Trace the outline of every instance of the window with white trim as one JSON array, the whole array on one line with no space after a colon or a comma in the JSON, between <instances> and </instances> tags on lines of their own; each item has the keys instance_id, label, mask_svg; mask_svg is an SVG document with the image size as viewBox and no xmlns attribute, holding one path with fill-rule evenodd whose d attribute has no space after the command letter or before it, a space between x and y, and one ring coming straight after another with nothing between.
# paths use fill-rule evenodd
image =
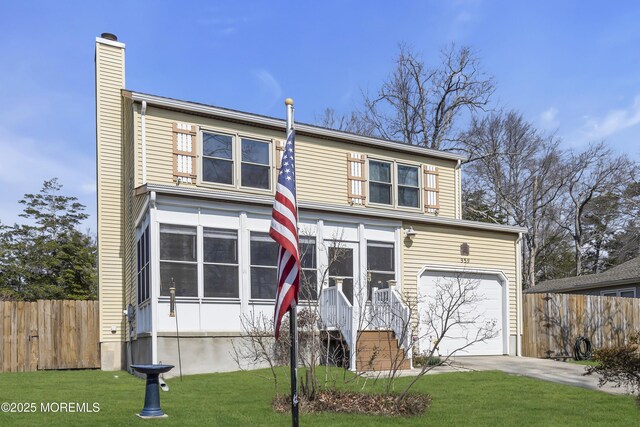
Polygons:
<instances>
[{"instance_id":1,"label":"window with white trim","mask_svg":"<svg viewBox=\"0 0 640 427\"><path fill-rule=\"evenodd\" d=\"M267 190L271 189L272 174L271 155L271 142L242 136L206 131L202 131L202 182L234 186L238 188L250 188Z\"/></svg>"},{"instance_id":2,"label":"window with white trim","mask_svg":"<svg viewBox=\"0 0 640 427\"><path fill-rule=\"evenodd\" d=\"M420 171L420 167L401 164L397 164L397 168L398 206L419 208L420 196L420 187L419 183Z\"/></svg>"},{"instance_id":3,"label":"window with white trim","mask_svg":"<svg viewBox=\"0 0 640 427\"><path fill-rule=\"evenodd\" d=\"M315 237L303 236L305 237L300 237L301 273L300 293L299 298L301 300L316 301L318 296L317 279L316 242Z\"/></svg>"},{"instance_id":4,"label":"window with white trim","mask_svg":"<svg viewBox=\"0 0 640 427\"><path fill-rule=\"evenodd\" d=\"M251 299L274 299L276 290L277 274L278 244L270 237L268 233L250 232L250 271L251 293Z\"/></svg>"},{"instance_id":5,"label":"window with white trim","mask_svg":"<svg viewBox=\"0 0 640 427\"><path fill-rule=\"evenodd\" d=\"M176 296L198 297L197 272L198 263L197 260L197 227L162 224L160 226L160 278L161 282L160 291L160 296L170 296L169 288L175 285L175 292Z\"/></svg>"},{"instance_id":6,"label":"window with white trim","mask_svg":"<svg viewBox=\"0 0 640 427\"><path fill-rule=\"evenodd\" d=\"M233 137L229 135L219 134L207 132L203 132L203 157L202 161L203 173L203 181L234 185Z\"/></svg>"},{"instance_id":7,"label":"window with white trim","mask_svg":"<svg viewBox=\"0 0 640 427\"><path fill-rule=\"evenodd\" d=\"M270 144L266 142L252 139L241 138L242 157L241 162L241 186L248 187L266 189L270 189L270 178L271 174L270 161Z\"/></svg>"},{"instance_id":8,"label":"window with white trim","mask_svg":"<svg viewBox=\"0 0 640 427\"><path fill-rule=\"evenodd\" d=\"M367 241L367 271L368 293L368 300L371 300L371 288L375 287L379 289L383 289L388 288L388 282L396 279L395 270L395 258L394 243L388 242Z\"/></svg>"},{"instance_id":9,"label":"window with white trim","mask_svg":"<svg viewBox=\"0 0 640 427\"><path fill-rule=\"evenodd\" d=\"M138 304L141 304L149 299L150 295L149 291L150 277L150 268L149 264L150 260L150 249L149 244L150 240L149 235L149 226L147 225L137 240L136 246L137 250L137 298Z\"/></svg>"},{"instance_id":10,"label":"window with white trim","mask_svg":"<svg viewBox=\"0 0 640 427\"><path fill-rule=\"evenodd\" d=\"M382 160L370 159L368 163L368 176L369 202L373 204L413 208L420 209L421 193L421 186L420 182L421 170L420 165L412 165Z\"/></svg>"},{"instance_id":11,"label":"window with white trim","mask_svg":"<svg viewBox=\"0 0 640 427\"><path fill-rule=\"evenodd\" d=\"M235 230L228 230L208 228L203 228L203 255L204 297L229 298L239 298L239 273L238 250L238 232Z\"/></svg>"},{"instance_id":12,"label":"window with white trim","mask_svg":"<svg viewBox=\"0 0 640 427\"><path fill-rule=\"evenodd\" d=\"M393 205L392 188L392 183L391 179L392 173L392 164L393 163L375 160L369 160L369 199L371 203Z\"/></svg>"}]
</instances>

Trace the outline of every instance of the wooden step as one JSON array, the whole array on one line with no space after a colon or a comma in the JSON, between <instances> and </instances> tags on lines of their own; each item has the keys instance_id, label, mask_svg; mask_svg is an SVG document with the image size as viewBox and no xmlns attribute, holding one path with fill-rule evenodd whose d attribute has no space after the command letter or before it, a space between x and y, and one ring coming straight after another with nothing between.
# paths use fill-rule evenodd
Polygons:
<instances>
[{"instance_id":1,"label":"wooden step","mask_svg":"<svg viewBox=\"0 0 640 427\"><path fill-rule=\"evenodd\" d=\"M359 371L383 371L391 369L393 364L399 364L398 369L410 369L411 365L410 360L405 358L404 350L399 345L394 333L386 330L380 331L359 331L358 336L356 362L356 369Z\"/></svg>"}]
</instances>

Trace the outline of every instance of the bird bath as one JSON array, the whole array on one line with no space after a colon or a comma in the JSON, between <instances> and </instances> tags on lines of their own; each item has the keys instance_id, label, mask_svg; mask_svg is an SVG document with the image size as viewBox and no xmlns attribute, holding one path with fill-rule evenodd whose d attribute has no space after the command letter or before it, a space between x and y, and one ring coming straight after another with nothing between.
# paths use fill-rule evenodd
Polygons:
<instances>
[{"instance_id":1,"label":"bird bath","mask_svg":"<svg viewBox=\"0 0 640 427\"><path fill-rule=\"evenodd\" d=\"M142 418L158 418L168 416L160 409L159 382L159 374L167 372L174 368L174 365L152 364L146 365L131 365L131 368L138 372L146 375L146 385L144 406L142 410L138 415Z\"/></svg>"}]
</instances>

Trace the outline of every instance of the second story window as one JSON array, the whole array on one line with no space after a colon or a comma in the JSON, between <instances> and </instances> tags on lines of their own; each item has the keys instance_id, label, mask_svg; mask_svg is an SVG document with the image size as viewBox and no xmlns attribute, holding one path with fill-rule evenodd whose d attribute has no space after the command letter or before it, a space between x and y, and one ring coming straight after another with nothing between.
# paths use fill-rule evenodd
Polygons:
<instances>
[{"instance_id":1,"label":"second story window","mask_svg":"<svg viewBox=\"0 0 640 427\"><path fill-rule=\"evenodd\" d=\"M419 168L414 166L402 165L397 165L398 187L398 206L419 208L419 197L420 193L419 184Z\"/></svg>"},{"instance_id":2,"label":"second story window","mask_svg":"<svg viewBox=\"0 0 640 427\"><path fill-rule=\"evenodd\" d=\"M234 185L233 136L204 132L203 135L203 158L202 162L203 168L203 180L216 183Z\"/></svg>"},{"instance_id":3,"label":"second story window","mask_svg":"<svg viewBox=\"0 0 640 427\"><path fill-rule=\"evenodd\" d=\"M369 165L369 176L370 180L369 185L370 202L373 203L392 205L392 186L391 177L392 163L388 162L370 160Z\"/></svg>"},{"instance_id":4,"label":"second story window","mask_svg":"<svg viewBox=\"0 0 640 427\"><path fill-rule=\"evenodd\" d=\"M271 162L271 142L227 134L211 132L202 132L202 182L229 185L239 188L271 189L271 177L272 173Z\"/></svg>"},{"instance_id":5,"label":"second story window","mask_svg":"<svg viewBox=\"0 0 640 427\"><path fill-rule=\"evenodd\" d=\"M270 188L270 155L269 151L270 147L269 143L256 140L241 138L242 151L241 172L241 185L245 187L268 189Z\"/></svg>"},{"instance_id":6,"label":"second story window","mask_svg":"<svg viewBox=\"0 0 640 427\"><path fill-rule=\"evenodd\" d=\"M420 190L421 186L420 182L421 168L419 165L412 165L399 163L395 161L387 161L370 159L368 162L368 177L369 203L397 207L420 208L421 194Z\"/></svg>"}]
</instances>

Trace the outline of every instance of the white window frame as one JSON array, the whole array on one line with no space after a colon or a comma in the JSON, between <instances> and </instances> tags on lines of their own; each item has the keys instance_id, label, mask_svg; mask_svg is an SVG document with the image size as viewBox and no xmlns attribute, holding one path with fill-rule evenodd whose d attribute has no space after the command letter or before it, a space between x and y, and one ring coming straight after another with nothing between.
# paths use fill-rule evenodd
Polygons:
<instances>
[{"instance_id":1,"label":"white window frame","mask_svg":"<svg viewBox=\"0 0 640 427\"><path fill-rule=\"evenodd\" d=\"M234 189L245 192L252 192L266 194L274 194L276 175L275 158L275 141L260 135L236 132L226 129L204 127L200 127L198 133L198 172L197 183L199 186L215 188ZM232 138L232 184L227 184L208 181L204 181L204 135L205 133L229 136ZM242 139L247 139L268 144L269 148L269 188L265 189L247 186L243 186L241 182L242 163L254 164L253 162L242 162Z\"/></svg>"},{"instance_id":2,"label":"white window frame","mask_svg":"<svg viewBox=\"0 0 640 427\"><path fill-rule=\"evenodd\" d=\"M621 297L621 293L624 292L633 292L633 298L637 297L636 290L636 288L621 288L619 289L615 289L603 290L600 292L600 296L609 296L613 297L615 295L606 295L609 294L616 293L615 297Z\"/></svg>"},{"instance_id":3,"label":"white window frame","mask_svg":"<svg viewBox=\"0 0 640 427\"><path fill-rule=\"evenodd\" d=\"M409 210L417 212L423 212L423 184L422 179L423 173L423 165L415 163L403 161L398 161L394 159L387 159L376 157L371 157L367 156L367 169L366 173L367 195L366 204L375 207L398 209ZM371 201L370 183L380 181L373 181L370 176L370 161L389 163L391 166L391 203L387 204L379 203ZM418 169L418 207L405 206L397 204L399 200L398 193L398 166L412 167Z\"/></svg>"},{"instance_id":4,"label":"white window frame","mask_svg":"<svg viewBox=\"0 0 640 427\"><path fill-rule=\"evenodd\" d=\"M395 192L396 204L398 208L407 209L417 210L421 210L422 202L422 193L423 193L421 184L423 173L422 165L417 165L409 163L403 162L395 162L395 175L396 179ZM399 205L399 190L400 186L398 176L398 166L410 167L417 169L418 173L417 180L417 187L402 185L402 187L411 188L417 188L418 196L418 202L416 207L411 206Z\"/></svg>"}]
</instances>

